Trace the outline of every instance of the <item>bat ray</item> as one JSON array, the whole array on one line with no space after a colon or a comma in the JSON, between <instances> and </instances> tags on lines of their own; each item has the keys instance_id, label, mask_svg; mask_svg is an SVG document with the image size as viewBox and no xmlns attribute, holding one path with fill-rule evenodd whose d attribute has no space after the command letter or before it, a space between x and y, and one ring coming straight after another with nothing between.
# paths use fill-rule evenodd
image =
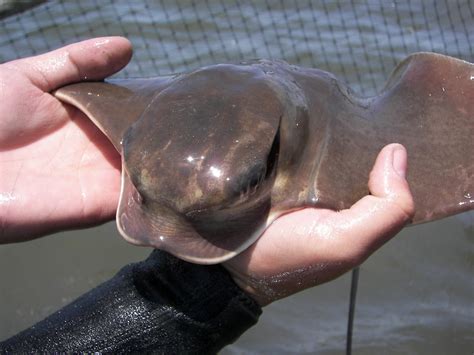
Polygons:
<instances>
[{"instance_id":1,"label":"bat ray","mask_svg":"<svg viewBox=\"0 0 474 355\"><path fill-rule=\"evenodd\" d=\"M309 206L343 210L368 193L367 183L370 171L379 150L388 143L399 142L408 149L410 167L408 177L417 208L413 223L430 221L474 208L474 65L454 58L432 53L415 53L399 64L380 93L372 98L359 98L331 74L321 70L296 67L281 61L262 60L238 65L212 65L185 74L147 79L112 80L105 82L84 82L66 86L54 92L57 98L80 109L102 130L122 156L122 190L117 215L118 230L131 243L163 249L185 260L200 263L218 263L230 258L251 245L276 218L284 213Z\"/></svg>"}]
</instances>

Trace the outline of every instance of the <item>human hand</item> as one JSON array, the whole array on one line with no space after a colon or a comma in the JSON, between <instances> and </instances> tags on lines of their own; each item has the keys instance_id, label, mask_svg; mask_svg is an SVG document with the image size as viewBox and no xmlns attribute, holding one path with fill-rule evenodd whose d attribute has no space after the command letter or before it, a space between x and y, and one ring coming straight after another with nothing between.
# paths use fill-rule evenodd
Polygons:
<instances>
[{"instance_id":1,"label":"human hand","mask_svg":"<svg viewBox=\"0 0 474 355\"><path fill-rule=\"evenodd\" d=\"M116 72L126 65L131 57L131 46L127 39L116 37L104 37L81 42L38 56L17 60L0 65L0 243L20 241L65 229L90 226L113 218L118 201L120 186L120 156L102 133L78 110L60 103L50 92L66 84L86 80L100 80Z\"/></svg>"},{"instance_id":2,"label":"human hand","mask_svg":"<svg viewBox=\"0 0 474 355\"><path fill-rule=\"evenodd\" d=\"M414 203L405 177L407 165L407 157L405 148L398 144L392 144L383 148L378 156L370 176L368 185L371 195L365 196L349 209L336 212L326 209L308 208L282 216L276 220L253 246L224 264L237 284L248 293L262 306L300 291L332 280L359 265L386 242L398 233L410 220L414 214Z\"/></svg>"}]
</instances>

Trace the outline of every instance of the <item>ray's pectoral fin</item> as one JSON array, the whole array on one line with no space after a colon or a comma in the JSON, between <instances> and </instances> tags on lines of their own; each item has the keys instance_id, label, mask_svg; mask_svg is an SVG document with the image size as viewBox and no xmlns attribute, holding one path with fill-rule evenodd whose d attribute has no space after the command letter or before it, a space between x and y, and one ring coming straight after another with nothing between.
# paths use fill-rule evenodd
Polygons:
<instances>
[{"instance_id":1,"label":"ray's pectoral fin","mask_svg":"<svg viewBox=\"0 0 474 355\"><path fill-rule=\"evenodd\" d=\"M161 77L150 79L112 80L109 82L81 82L65 86L53 92L53 95L63 102L67 103L81 110L109 139L120 153L122 149L121 145L122 139L125 133L132 124L136 122L146 108L156 95L157 95L172 82L172 77Z\"/></svg>"},{"instance_id":2,"label":"ray's pectoral fin","mask_svg":"<svg viewBox=\"0 0 474 355\"><path fill-rule=\"evenodd\" d=\"M344 113L331 121L331 128L335 134L331 136L328 146L328 150L321 168L333 173L320 176L319 187L328 186L338 173L335 169L345 172L339 179L344 186L339 190L345 192L351 189L356 200L368 192L366 184L371 167L379 150L388 143L397 142L402 144L407 148L409 166L408 179L416 206L415 223L428 221L469 210L474 208L474 65L457 59L431 53L419 53L409 57L396 68L385 88L379 95L369 100L367 105L348 105ZM345 208L355 201L345 201L349 204L340 207ZM329 188L335 195L340 191L333 191Z\"/></svg>"},{"instance_id":3,"label":"ray's pectoral fin","mask_svg":"<svg viewBox=\"0 0 474 355\"><path fill-rule=\"evenodd\" d=\"M376 126L381 137L404 144L409 153L409 167L408 178L414 198L417 210L414 221L421 222L440 218L474 208L474 65L454 58L435 54L419 53L407 58L395 71L385 90L373 104L375 120L380 120L387 128Z\"/></svg>"}]
</instances>

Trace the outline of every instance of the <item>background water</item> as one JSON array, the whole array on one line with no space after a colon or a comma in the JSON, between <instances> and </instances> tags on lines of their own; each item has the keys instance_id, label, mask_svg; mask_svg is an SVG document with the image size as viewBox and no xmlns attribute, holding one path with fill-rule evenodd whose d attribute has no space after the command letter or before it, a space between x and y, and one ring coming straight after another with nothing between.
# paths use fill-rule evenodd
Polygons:
<instances>
[{"instance_id":1,"label":"background water","mask_svg":"<svg viewBox=\"0 0 474 355\"><path fill-rule=\"evenodd\" d=\"M0 19L0 62L46 51L77 40L102 35L124 35L133 41L135 52L134 59L118 77L150 76L182 71L208 64L256 58L279 58L294 64L317 67L333 72L348 83L356 91L364 95L374 94L380 88L397 62L410 53L422 50L443 53L474 62L474 5L469 1L395 1L314 2L310 1L181 1L129 2L111 1L49 2L17 15ZM407 228L362 266L354 334L354 354L472 354L474 350L474 215L470 213L423 225ZM63 233L22 244L0 246L0 339L8 337L38 321L112 275L124 264L145 258L149 250L128 245L119 237L113 222L93 229ZM334 282L317 287L267 307L258 324L232 345L223 350L221 354L287 354L300 353L341 354L344 348L350 277L346 275Z\"/></svg>"}]
</instances>

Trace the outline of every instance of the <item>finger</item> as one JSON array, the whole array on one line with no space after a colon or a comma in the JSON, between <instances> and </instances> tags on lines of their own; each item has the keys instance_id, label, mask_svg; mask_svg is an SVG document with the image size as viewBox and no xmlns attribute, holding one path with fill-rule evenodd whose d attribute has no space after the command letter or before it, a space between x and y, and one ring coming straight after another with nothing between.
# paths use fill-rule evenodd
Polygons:
<instances>
[{"instance_id":1,"label":"finger","mask_svg":"<svg viewBox=\"0 0 474 355\"><path fill-rule=\"evenodd\" d=\"M405 178L407 166L407 152L401 144L390 144L382 149L377 158L369 178L369 188L371 195L364 197L347 210L341 211L333 221L333 227L338 233L345 235L344 242L346 247L350 249L353 256L362 260L366 258L405 226L410 221L414 214L414 202L407 182Z\"/></svg>"},{"instance_id":2,"label":"finger","mask_svg":"<svg viewBox=\"0 0 474 355\"><path fill-rule=\"evenodd\" d=\"M28 77L31 82L45 92L49 92L57 88L67 84L84 80L100 80L122 69L130 60L132 53L132 48L130 42L126 39L122 37L102 37L84 41L66 46L62 48L37 56L17 60L6 64L19 70Z\"/></svg>"}]
</instances>

